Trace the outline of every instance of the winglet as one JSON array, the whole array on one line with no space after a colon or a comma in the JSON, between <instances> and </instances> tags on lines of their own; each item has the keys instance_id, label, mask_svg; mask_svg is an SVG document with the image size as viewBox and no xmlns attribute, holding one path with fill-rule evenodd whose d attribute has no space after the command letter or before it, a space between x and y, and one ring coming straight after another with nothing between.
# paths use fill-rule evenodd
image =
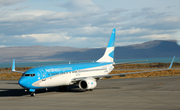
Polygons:
<instances>
[{"instance_id":1,"label":"winglet","mask_svg":"<svg viewBox=\"0 0 180 110\"><path fill-rule=\"evenodd\" d=\"M12 67L12 71L16 71L15 68L15 59L13 59Z\"/></svg>"},{"instance_id":2,"label":"winglet","mask_svg":"<svg viewBox=\"0 0 180 110\"><path fill-rule=\"evenodd\" d=\"M25 73L22 71L16 71L15 68L15 59L13 59L12 66L12 72Z\"/></svg>"},{"instance_id":3,"label":"winglet","mask_svg":"<svg viewBox=\"0 0 180 110\"><path fill-rule=\"evenodd\" d=\"M174 63L175 56L174 56L168 69L171 69L172 67L173 61Z\"/></svg>"}]
</instances>

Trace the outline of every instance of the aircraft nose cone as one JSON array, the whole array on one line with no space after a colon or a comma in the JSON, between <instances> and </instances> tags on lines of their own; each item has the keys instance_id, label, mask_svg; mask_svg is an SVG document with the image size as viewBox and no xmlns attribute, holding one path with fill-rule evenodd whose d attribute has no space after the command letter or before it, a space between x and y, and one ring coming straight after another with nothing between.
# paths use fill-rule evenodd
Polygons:
<instances>
[{"instance_id":1,"label":"aircraft nose cone","mask_svg":"<svg viewBox=\"0 0 180 110\"><path fill-rule=\"evenodd\" d=\"M25 87L25 79L24 78L20 78L19 82L18 82L20 86Z\"/></svg>"}]
</instances>

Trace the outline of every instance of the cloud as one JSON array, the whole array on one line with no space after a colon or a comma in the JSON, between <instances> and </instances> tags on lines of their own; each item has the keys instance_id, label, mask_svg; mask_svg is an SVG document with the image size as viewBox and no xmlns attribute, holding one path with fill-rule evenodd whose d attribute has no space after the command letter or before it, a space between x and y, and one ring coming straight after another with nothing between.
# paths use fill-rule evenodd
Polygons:
<instances>
[{"instance_id":1,"label":"cloud","mask_svg":"<svg viewBox=\"0 0 180 110\"><path fill-rule=\"evenodd\" d=\"M21 7L18 7L13 10L17 11L23 10L29 8L29 6L25 6Z\"/></svg>"},{"instance_id":2,"label":"cloud","mask_svg":"<svg viewBox=\"0 0 180 110\"><path fill-rule=\"evenodd\" d=\"M88 11L95 12L100 10L100 8L90 0L69 0L69 1L63 4L59 4L58 6L62 7L68 10L69 11L87 11L90 12Z\"/></svg>"},{"instance_id":3,"label":"cloud","mask_svg":"<svg viewBox=\"0 0 180 110\"><path fill-rule=\"evenodd\" d=\"M57 42L62 43L60 42L65 42L71 38L70 36L67 36L67 33L48 33L44 34L31 34L27 35L15 36L15 37L19 38L17 37L24 38L31 37L37 40L36 41L36 42L43 43L50 43Z\"/></svg>"},{"instance_id":4,"label":"cloud","mask_svg":"<svg viewBox=\"0 0 180 110\"><path fill-rule=\"evenodd\" d=\"M180 29L176 31L173 35L177 40L177 42L180 46Z\"/></svg>"},{"instance_id":5,"label":"cloud","mask_svg":"<svg viewBox=\"0 0 180 110\"><path fill-rule=\"evenodd\" d=\"M117 34L125 35L132 34L130 35L134 34L132 35L139 33L147 33L151 31L147 29L135 28L134 26L133 28L124 30L117 30Z\"/></svg>"},{"instance_id":6,"label":"cloud","mask_svg":"<svg viewBox=\"0 0 180 110\"><path fill-rule=\"evenodd\" d=\"M90 0L70 0L64 3L59 3L59 1L55 1L58 5L58 9L62 8L66 9L65 11L36 8L38 9L30 9L31 5L17 6L17 8L13 8L0 11L1 16L0 21L0 35L4 35L0 38L2 45L62 45L77 46L81 47L86 46L97 47L106 45L107 42L110 36L110 34L113 28L117 28L117 44L119 45L132 44L149 40L157 39L167 39L168 35L175 39L177 38L172 35L178 31L180 23L180 16L167 12L157 11L157 7L143 7L137 10L131 10L127 8L116 7L112 7L109 9L104 10ZM24 42L18 42L18 40L22 41ZM13 42L14 39L17 43ZM93 45L89 44L93 42Z\"/></svg>"},{"instance_id":7,"label":"cloud","mask_svg":"<svg viewBox=\"0 0 180 110\"><path fill-rule=\"evenodd\" d=\"M170 5L166 8L172 8L176 7L176 5Z\"/></svg>"},{"instance_id":8,"label":"cloud","mask_svg":"<svg viewBox=\"0 0 180 110\"><path fill-rule=\"evenodd\" d=\"M172 36L168 34L162 34L158 35L157 34L153 35L150 35L138 37L142 39L156 40L163 40L161 39L165 40L168 40L172 38Z\"/></svg>"},{"instance_id":9,"label":"cloud","mask_svg":"<svg viewBox=\"0 0 180 110\"><path fill-rule=\"evenodd\" d=\"M0 48L8 47L7 46L3 45L0 45Z\"/></svg>"},{"instance_id":10,"label":"cloud","mask_svg":"<svg viewBox=\"0 0 180 110\"><path fill-rule=\"evenodd\" d=\"M128 11L128 10L120 8L115 8L117 9L114 9L108 12L110 14L120 14L120 13Z\"/></svg>"},{"instance_id":11,"label":"cloud","mask_svg":"<svg viewBox=\"0 0 180 110\"><path fill-rule=\"evenodd\" d=\"M135 12L134 11L131 15L132 18L137 18L137 17L141 19L144 18L142 19L156 18L156 19L159 18L166 17L169 15L167 13L163 12L157 12L153 11L156 9L149 7L145 7L147 8L143 8L139 11Z\"/></svg>"},{"instance_id":12,"label":"cloud","mask_svg":"<svg viewBox=\"0 0 180 110\"><path fill-rule=\"evenodd\" d=\"M12 46L19 45L17 46L22 45L34 45L32 44L36 45L38 45L33 43L37 40L31 37L24 38L22 37L6 36L1 34L0 37L0 44L3 45L8 46Z\"/></svg>"},{"instance_id":13,"label":"cloud","mask_svg":"<svg viewBox=\"0 0 180 110\"><path fill-rule=\"evenodd\" d=\"M0 0L0 7L4 6L8 6L16 4L21 2L28 1L26 0Z\"/></svg>"},{"instance_id":14,"label":"cloud","mask_svg":"<svg viewBox=\"0 0 180 110\"><path fill-rule=\"evenodd\" d=\"M93 47L91 46L95 47L92 45L95 45L99 47L105 47L107 42L109 38L96 37L92 38L94 37L72 37L67 35L67 33L47 33L45 34L34 34L24 35L12 37L10 38L13 39L15 41L19 41L17 40L21 39L21 41L26 42L28 42L24 40L28 40L31 42L29 43L41 45L46 45L53 46L51 45L61 46L65 46L72 45L74 47L81 47L83 45L87 45L84 47ZM13 44L10 45L17 45L17 43L15 42L11 42ZM10 42L6 42L6 43L3 44L11 43ZM23 43L19 44L22 45L22 44Z\"/></svg>"}]
</instances>

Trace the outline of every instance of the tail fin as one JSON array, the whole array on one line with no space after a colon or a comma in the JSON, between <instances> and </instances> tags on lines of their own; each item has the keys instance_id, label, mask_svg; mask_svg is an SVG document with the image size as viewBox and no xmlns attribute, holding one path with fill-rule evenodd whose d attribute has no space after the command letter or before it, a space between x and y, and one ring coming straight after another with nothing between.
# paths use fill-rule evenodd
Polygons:
<instances>
[{"instance_id":1,"label":"tail fin","mask_svg":"<svg viewBox=\"0 0 180 110\"><path fill-rule=\"evenodd\" d=\"M112 31L112 33L108 44L105 52L103 56L98 60L95 62L113 62L114 60L114 48L115 38L116 30L115 27Z\"/></svg>"}]
</instances>

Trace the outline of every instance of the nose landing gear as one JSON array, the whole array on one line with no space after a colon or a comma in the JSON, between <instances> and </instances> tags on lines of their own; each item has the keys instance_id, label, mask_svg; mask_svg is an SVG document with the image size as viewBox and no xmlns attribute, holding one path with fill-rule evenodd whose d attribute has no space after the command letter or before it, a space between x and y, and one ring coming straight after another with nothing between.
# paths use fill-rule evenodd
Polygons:
<instances>
[{"instance_id":1,"label":"nose landing gear","mask_svg":"<svg viewBox=\"0 0 180 110\"><path fill-rule=\"evenodd\" d=\"M35 92L31 92L30 96L33 97L35 97Z\"/></svg>"},{"instance_id":2,"label":"nose landing gear","mask_svg":"<svg viewBox=\"0 0 180 110\"><path fill-rule=\"evenodd\" d=\"M31 92L30 95L32 97L36 96L35 95L35 89L29 89L29 92Z\"/></svg>"}]
</instances>

